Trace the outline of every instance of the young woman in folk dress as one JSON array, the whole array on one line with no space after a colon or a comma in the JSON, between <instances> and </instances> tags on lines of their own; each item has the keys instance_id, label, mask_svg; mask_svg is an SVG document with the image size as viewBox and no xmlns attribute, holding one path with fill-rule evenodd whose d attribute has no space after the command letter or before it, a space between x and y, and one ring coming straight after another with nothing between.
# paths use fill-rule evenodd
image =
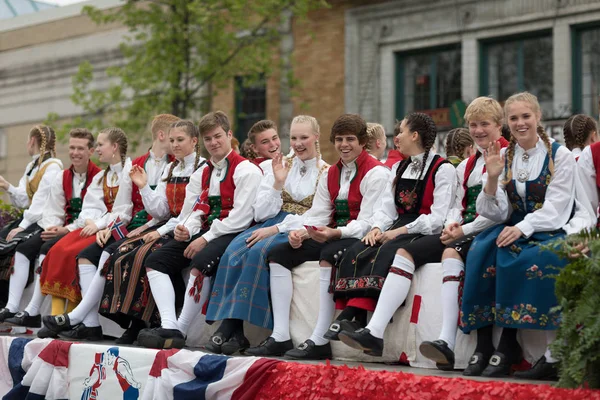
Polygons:
<instances>
[{"instance_id":1,"label":"young woman in folk dress","mask_svg":"<svg viewBox=\"0 0 600 400\"><path fill-rule=\"evenodd\" d=\"M273 324L269 293L269 271L266 259L269 249L278 244L287 242L287 234L290 230L303 228L299 217L311 207L315 191L322 174L329 166L321 160L319 149L320 128L316 119L309 116L297 116L292 121L290 131L291 146L294 152L290 159L285 159L279 152L273 159L272 169L265 172L254 205L254 219L259 223L236 237L228 247L220 261L207 312L207 321L223 321L209 342L205 347L212 352L230 354L246 349L250 345L243 332L243 322L247 321L255 325L271 329Z\"/></svg>"}]
</instances>

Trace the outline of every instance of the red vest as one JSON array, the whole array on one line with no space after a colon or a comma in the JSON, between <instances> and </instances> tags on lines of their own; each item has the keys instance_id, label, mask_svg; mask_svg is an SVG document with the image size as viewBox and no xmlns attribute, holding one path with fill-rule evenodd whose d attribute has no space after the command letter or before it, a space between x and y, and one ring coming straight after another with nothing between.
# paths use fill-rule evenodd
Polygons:
<instances>
[{"instance_id":1,"label":"red vest","mask_svg":"<svg viewBox=\"0 0 600 400\"><path fill-rule=\"evenodd\" d=\"M396 162L401 161L405 158L404 157L399 151L395 150L390 150L388 153L388 157L384 164L387 167L391 169Z\"/></svg>"},{"instance_id":2,"label":"red vest","mask_svg":"<svg viewBox=\"0 0 600 400\"><path fill-rule=\"evenodd\" d=\"M141 195L139 189L136 185L132 183L132 192L131 197L133 205L132 216L135 216L138 212L143 210L144 207ZM138 166L143 169L147 160L150 158L150 154L148 151L147 153L139 157L132 161L132 166ZM149 214L146 219L149 220L152 218Z\"/></svg>"},{"instance_id":3,"label":"red vest","mask_svg":"<svg viewBox=\"0 0 600 400\"><path fill-rule=\"evenodd\" d=\"M362 195L360 191L360 185L365 175L373 168L377 166L383 166L382 163L370 155L367 151L363 150L355 162L357 163L357 172L350 185L348 196L348 205L350 217L348 222L355 220L358 216L362 200ZM339 195L341 172L343 165L340 159L334 166L330 167L328 174L327 181L331 204L334 210L333 221L336 221L335 201Z\"/></svg>"},{"instance_id":4,"label":"red vest","mask_svg":"<svg viewBox=\"0 0 600 400\"><path fill-rule=\"evenodd\" d=\"M73 182L74 170L72 164L71 167L63 171L63 180L62 182L64 195L66 200L64 209L65 213L65 226L73 222L72 214L71 201L73 197ZM81 191L80 198L83 200L87 191L88 186L90 185L95 175L101 171L99 167L91 161L88 161L85 184Z\"/></svg>"},{"instance_id":5,"label":"red vest","mask_svg":"<svg viewBox=\"0 0 600 400\"><path fill-rule=\"evenodd\" d=\"M260 163L267 160L267 158L263 157L258 157L251 160L250 161L254 164L258 166L259 166Z\"/></svg>"},{"instance_id":6,"label":"red vest","mask_svg":"<svg viewBox=\"0 0 600 400\"><path fill-rule=\"evenodd\" d=\"M226 159L226 167L225 177L220 183L220 204L211 204L209 197L210 181L214 165L210 162L207 163L207 167L203 170L202 181L202 191L200 197L200 205L205 207L205 212L207 216L205 226L206 229L211 224L214 219L222 220L228 216L233 207L234 200L235 184L233 178L234 173L238 165L247 159L232 150Z\"/></svg>"},{"instance_id":7,"label":"red vest","mask_svg":"<svg viewBox=\"0 0 600 400\"><path fill-rule=\"evenodd\" d=\"M471 174L474 169L477 159L477 153L469 157L466 166L464 176L463 185L463 189L465 194L462 201L463 209L463 215L467 207L467 198L466 194L468 189L467 182ZM498 141L500 142L501 148L505 148L510 144L505 138L501 136ZM483 171L485 173L485 165Z\"/></svg>"}]
</instances>

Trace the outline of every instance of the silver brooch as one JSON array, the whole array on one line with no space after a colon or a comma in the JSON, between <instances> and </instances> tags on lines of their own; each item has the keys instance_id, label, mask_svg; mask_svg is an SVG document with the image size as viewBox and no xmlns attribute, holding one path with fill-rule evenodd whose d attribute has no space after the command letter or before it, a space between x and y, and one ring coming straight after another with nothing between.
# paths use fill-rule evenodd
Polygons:
<instances>
[{"instance_id":1,"label":"silver brooch","mask_svg":"<svg viewBox=\"0 0 600 400\"><path fill-rule=\"evenodd\" d=\"M527 181L529 176L529 172L527 170L521 169L520 169L517 174L517 180L522 183L523 183Z\"/></svg>"},{"instance_id":2,"label":"silver brooch","mask_svg":"<svg viewBox=\"0 0 600 400\"><path fill-rule=\"evenodd\" d=\"M353 172L349 170L345 172L345 179L346 181L350 180L351 172Z\"/></svg>"},{"instance_id":3,"label":"silver brooch","mask_svg":"<svg viewBox=\"0 0 600 400\"><path fill-rule=\"evenodd\" d=\"M410 167L411 173L419 172L421 169L421 162L419 159L415 159L415 160L411 162Z\"/></svg>"},{"instance_id":4,"label":"silver brooch","mask_svg":"<svg viewBox=\"0 0 600 400\"><path fill-rule=\"evenodd\" d=\"M306 166L302 166L300 169L300 173L302 177L303 176L306 174L307 170Z\"/></svg>"},{"instance_id":5,"label":"silver brooch","mask_svg":"<svg viewBox=\"0 0 600 400\"><path fill-rule=\"evenodd\" d=\"M528 162L530 157L527 153L524 153L522 156L522 161L524 162Z\"/></svg>"}]
</instances>

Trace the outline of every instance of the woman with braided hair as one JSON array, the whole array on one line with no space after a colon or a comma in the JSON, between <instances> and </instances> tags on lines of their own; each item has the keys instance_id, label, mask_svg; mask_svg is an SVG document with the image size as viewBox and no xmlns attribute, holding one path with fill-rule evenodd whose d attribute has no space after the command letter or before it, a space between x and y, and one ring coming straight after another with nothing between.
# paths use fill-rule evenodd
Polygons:
<instances>
[{"instance_id":1,"label":"woman with braided hair","mask_svg":"<svg viewBox=\"0 0 600 400\"><path fill-rule=\"evenodd\" d=\"M20 208L25 208L22 218L17 220L0 230L0 238L4 239L2 244L3 249L0 253L0 276L4 279L8 279L10 275L10 263L14 256L18 243L39 234L42 230L38 223L42 220L44 209L50 195L52 184L63 168L62 162L56 158L56 137L53 129L43 125L38 125L33 127L29 133L27 144L27 152L34 158L27 166L17 188L0 176L0 188L8 192L13 205ZM15 315L18 310L19 304L14 301L10 301L6 308L0 309L0 322ZM23 275L18 274L18 279L24 284L14 285L13 299L20 298L23 288L27 281L27 274ZM19 263L29 266L29 260L20 253L17 257ZM29 267L24 270L29 272Z\"/></svg>"},{"instance_id":2,"label":"woman with braided hair","mask_svg":"<svg viewBox=\"0 0 600 400\"><path fill-rule=\"evenodd\" d=\"M385 130L381 124L368 122L367 125L367 132L369 139L365 148L372 156L379 160L383 160L387 146L387 140Z\"/></svg>"},{"instance_id":3,"label":"woman with braided hair","mask_svg":"<svg viewBox=\"0 0 600 400\"><path fill-rule=\"evenodd\" d=\"M554 308L558 305L554 289L554 279L547 279L546 275L556 273L556 268L564 267L567 262L550 251L541 249L545 245L572 232L578 232L591 224L591 218L577 218L581 226L573 227L576 213L575 191L576 163L570 151L550 139L540 124L541 110L536 96L524 91L509 97L505 103L505 113L511 132L511 141L506 149L502 149L499 143L491 144L484 155L486 170L483 180L483 191L479 194L476 204L477 213L499 224L484 231L475 238L467 258L465 283L459 323L465 333L495 325L503 327L499 345L489 359L483 354L475 354L468 367L488 377L504 376L510 374L513 365L522 361L522 350L516 338L517 329L534 329L546 331L546 341L549 346L555 338L562 314ZM530 379L555 379L557 375L557 363L549 348L531 370L515 372L515 377Z\"/></svg>"},{"instance_id":4,"label":"woman with braided hair","mask_svg":"<svg viewBox=\"0 0 600 400\"><path fill-rule=\"evenodd\" d=\"M445 150L447 159L456 167L464 160L468 158L476 152L474 141L470 134L468 129L464 128L457 128L449 131L446 137Z\"/></svg>"},{"instance_id":5,"label":"woman with braided hair","mask_svg":"<svg viewBox=\"0 0 600 400\"><path fill-rule=\"evenodd\" d=\"M394 165L391 172L396 178L388 184L381 201L381 206L374 216L371 230L360 243L353 245L341 258L335 289L335 297L339 306L346 306L326 334L332 339L342 340L346 344L375 356L381 356L383 351L383 337L386 326L397 309L404 301L408 293L415 268L429 262L439 261L443 248L437 252L431 252L427 245L428 235L440 235L448 212L453 202L456 184L456 173L453 165L431 150L436 138L437 130L432 118L422 113L410 113L396 127L400 151L409 158ZM375 310L372 319L364 329L367 310Z\"/></svg>"},{"instance_id":6,"label":"woman with braided hair","mask_svg":"<svg viewBox=\"0 0 600 400\"><path fill-rule=\"evenodd\" d=\"M207 321L223 321L205 348L216 353L232 354L249 347L249 342L244 335L243 322L247 321L255 325L272 329L273 323L269 293L269 271L266 258L269 250L279 244L287 242L287 232L302 228L301 217L311 206L319 181L329 165L322 161L318 144L321 129L316 119L310 116L300 115L293 118L290 129L290 139L293 155L287 159L278 152L273 159L272 167L264 173L254 205L254 219L258 224L238 235L230 244L221 258L207 312ZM180 324L184 321L180 315Z\"/></svg>"},{"instance_id":7,"label":"woman with braided hair","mask_svg":"<svg viewBox=\"0 0 600 400\"><path fill-rule=\"evenodd\" d=\"M598 141L597 125L595 119L583 114L577 114L570 117L565 123L563 129L563 133L566 146L571 151L577 160L584 149L589 145Z\"/></svg>"}]
</instances>

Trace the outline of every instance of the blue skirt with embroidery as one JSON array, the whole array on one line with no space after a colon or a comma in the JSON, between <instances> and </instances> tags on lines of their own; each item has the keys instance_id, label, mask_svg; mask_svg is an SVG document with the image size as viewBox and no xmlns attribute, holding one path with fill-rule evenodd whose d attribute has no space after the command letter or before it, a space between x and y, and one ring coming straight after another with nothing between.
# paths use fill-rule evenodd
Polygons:
<instances>
[{"instance_id":1,"label":"blue skirt with embroidery","mask_svg":"<svg viewBox=\"0 0 600 400\"><path fill-rule=\"evenodd\" d=\"M476 237L469 251L466 262L466 271L460 317L461 330L466 333L493 324L504 327L524 329L553 330L558 329L561 317L561 313L552 310L557 304L555 293L555 279L551 276L560 272L555 268L562 268L568 263L550 251L541 250L540 246L565 236L563 231L534 233L529 239L521 238L508 247L500 248L496 247L496 239L506 225L500 225L485 230Z\"/></svg>"},{"instance_id":2,"label":"blue skirt with embroidery","mask_svg":"<svg viewBox=\"0 0 600 400\"><path fill-rule=\"evenodd\" d=\"M288 235L281 233L262 240L249 249L246 245L246 241L254 231L260 228L272 226L282 221L288 213L281 211L278 215L241 233L231 242L221 259L212 289L206 316L206 321L217 321L227 319L237 319L244 320L261 327L272 329L273 325L269 288L270 279L267 258L269 252L272 247L288 241Z\"/></svg>"}]
</instances>

